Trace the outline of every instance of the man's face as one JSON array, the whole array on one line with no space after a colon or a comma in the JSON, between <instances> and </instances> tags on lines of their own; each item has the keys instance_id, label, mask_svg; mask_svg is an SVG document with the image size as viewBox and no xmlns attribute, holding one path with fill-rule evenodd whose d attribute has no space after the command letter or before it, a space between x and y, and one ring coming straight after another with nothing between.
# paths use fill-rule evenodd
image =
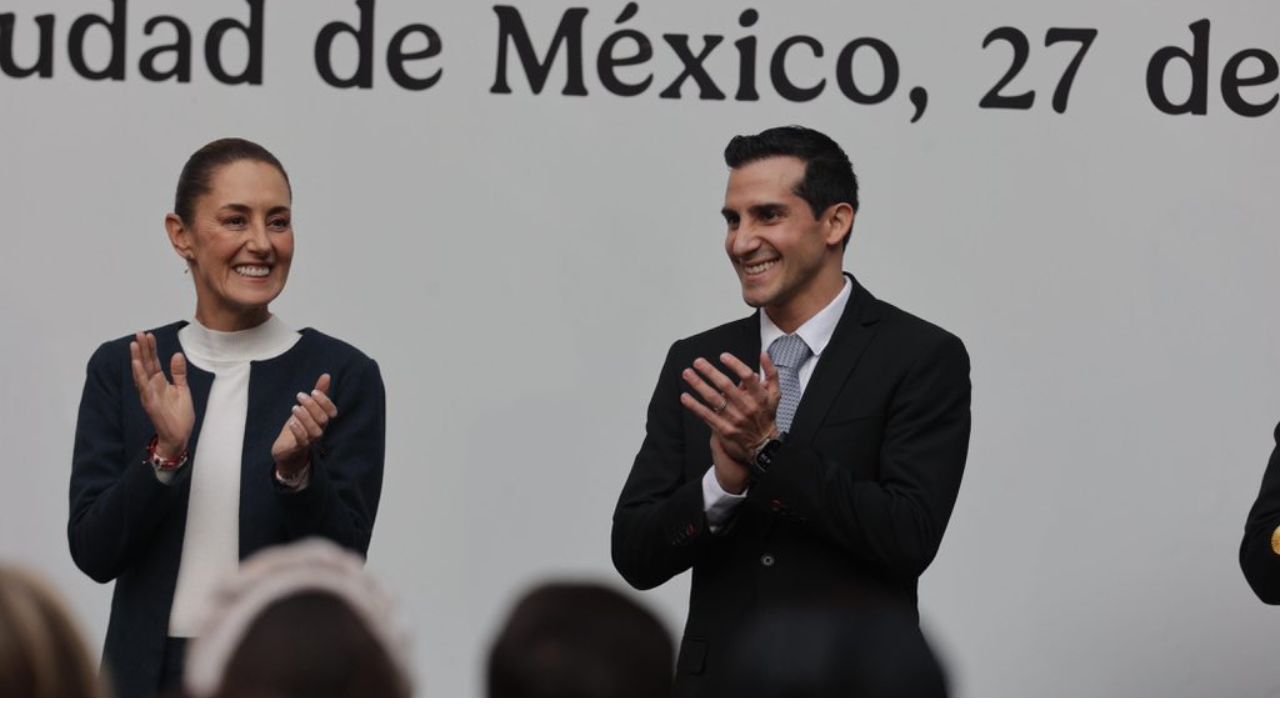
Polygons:
<instances>
[{"instance_id":1,"label":"man's face","mask_svg":"<svg viewBox=\"0 0 1280 720\"><path fill-rule=\"evenodd\" d=\"M814 216L809 205L792 191L803 181L806 165L801 158L782 156L758 160L731 171L722 213L727 223L726 249L741 283L744 301L751 306L786 312L806 304L806 296L814 293L820 273L833 262L839 274L841 236L832 237L829 208L820 219Z\"/></svg>"}]
</instances>

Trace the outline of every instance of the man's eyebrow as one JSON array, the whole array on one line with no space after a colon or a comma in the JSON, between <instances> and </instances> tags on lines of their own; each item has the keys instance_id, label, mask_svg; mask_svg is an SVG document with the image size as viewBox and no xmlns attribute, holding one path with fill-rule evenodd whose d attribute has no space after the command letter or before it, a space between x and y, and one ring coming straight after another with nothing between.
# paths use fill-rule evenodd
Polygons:
<instances>
[{"instance_id":1,"label":"man's eyebrow","mask_svg":"<svg viewBox=\"0 0 1280 720\"><path fill-rule=\"evenodd\" d=\"M753 215L758 216L765 214L784 214L788 206L782 203L761 203L763 204L754 205L749 208L749 212Z\"/></svg>"},{"instance_id":2,"label":"man's eyebrow","mask_svg":"<svg viewBox=\"0 0 1280 720\"><path fill-rule=\"evenodd\" d=\"M732 220L737 218L739 213L726 207L723 207L720 212L723 217L727 220Z\"/></svg>"}]
</instances>

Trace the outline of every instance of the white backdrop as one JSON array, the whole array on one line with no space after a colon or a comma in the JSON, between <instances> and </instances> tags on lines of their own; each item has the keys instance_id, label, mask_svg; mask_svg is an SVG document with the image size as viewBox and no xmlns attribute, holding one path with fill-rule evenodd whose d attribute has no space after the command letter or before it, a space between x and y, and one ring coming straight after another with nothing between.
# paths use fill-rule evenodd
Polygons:
<instances>
[{"instance_id":1,"label":"white backdrop","mask_svg":"<svg viewBox=\"0 0 1280 720\"><path fill-rule=\"evenodd\" d=\"M514 598L533 582L550 576L595 578L622 586L609 561L610 512L642 437L645 406L671 341L747 313L722 247L723 146L731 135L795 122L832 134L853 158L864 196L845 266L877 295L958 333L973 356L974 422L968 472L941 552L921 583L921 614L962 695L1255 695L1280 693L1280 613L1254 599L1236 565L1236 547L1280 418L1277 246L1274 215L1280 145L1276 114L1240 118L1223 103L1218 79L1229 56L1248 46L1280 53L1280 8L1270 2L756 2L736 4L643 0L627 26L654 41L653 62L621 71L629 79L655 73L654 87L634 98L603 90L594 57L626 3L582 3L587 97L563 97L563 57L538 96L510 57L511 94L493 94L499 28L492 3L378 1L373 89L337 89L325 84L313 65L314 38L325 23L358 17L351 0L272 1L266 11L264 80L260 86L225 86L210 77L200 49L214 19L249 16L243 0L129 1L125 81L89 82L67 61L67 30L78 15L111 13L108 0L5 0L0 11L16 13L16 59L25 66L35 58L37 13L56 14L53 77L0 78L0 370L8 461L0 483L0 557L39 568L54 580L100 643L111 593L76 571L65 547L67 476L85 360L101 341L192 315L195 296L161 229L180 166L193 149L216 136L245 135L276 151L293 176L298 247L289 287L273 309L295 326L313 326L354 343L381 362L389 397L386 477L369 566L397 595L414 636L420 691L432 695L481 694L486 647ZM1148 59L1163 45L1192 46L1191 22L1211 19L1207 115L1166 116L1151 104L1144 84ZM888 42L901 61L901 88L881 105L855 105L835 87L838 48L863 35ZM662 33L727 36L707 64L728 100L657 97L680 68ZM444 69L438 86L416 93L394 85L384 63L387 39L409 22L429 23L442 37L441 55L413 66L418 74ZM173 33L143 34L146 18L179 15L197 38L190 84L145 81L138 58ZM785 36L811 34L827 47L821 61L796 48L789 65L798 85L828 78L824 94L810 103L784 101L769 85L768 56ZM979 109L978 102L1010 65L1010 46L982 38L1008 24L1030 37L1030 58L1007 92L1038 91L1030 110ZM1062 115L1048 101L1076 45L1043 46L1048 27L1098 28ZM737 38L757 36L759 102L736 102ZM542 53L567 3L514 0ZM641 597L679 633L689 587L683 577ZM107 32L88 33L90 65L106 64ZM914 125L906 90L926 86L930 104ZM1185 65L1169 70L1170 96L1187 96ZM858 81L877 87L875 62L860 53ZM227 44L228 68L243 66L244 41ZM1257 104L1276 94L1274 82L1243 93ZM342 39L334 62L349 70L354 46ZM747 7L761 15L749 31L737 23Z\"/></svg>"}]
</instances>

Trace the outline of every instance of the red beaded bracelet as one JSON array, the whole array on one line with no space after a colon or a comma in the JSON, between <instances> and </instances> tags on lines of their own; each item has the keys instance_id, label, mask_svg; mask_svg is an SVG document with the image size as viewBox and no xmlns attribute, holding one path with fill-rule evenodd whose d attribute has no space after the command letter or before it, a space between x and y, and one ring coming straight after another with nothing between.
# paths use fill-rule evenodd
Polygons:
<instances>
[{"instance_id":1,"label":"red beaded bracelet","mask_svg":"<svg viewBox=\"0 0 1280 720\"><path fill-rule=\"evenodd\" d=\"M185 447L177 459L164 459L157 454L158 442L158 435L153 437L148 446L148 453L149 461L155 470L167 472L176 470L182 467L189 459L189 455Z\"/></svg>"}]
</instances>

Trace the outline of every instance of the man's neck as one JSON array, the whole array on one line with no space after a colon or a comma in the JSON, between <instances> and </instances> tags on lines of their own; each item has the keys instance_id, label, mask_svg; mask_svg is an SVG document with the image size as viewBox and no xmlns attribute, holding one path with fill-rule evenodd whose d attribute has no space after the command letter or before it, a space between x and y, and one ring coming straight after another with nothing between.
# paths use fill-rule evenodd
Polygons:
<instances>
[{"instance_id":1,"label":"man's neck","mask_svg":"<svg viewBox=\"0 0 1280 720\"><path fill-rule=\"evenodd\" d=\"M844 276L842 271L834 274L827 273L814 279L814 283L788 302L764 308L771 321L786 334L792 334L831 303L844 288Z\"/></svg>"}]
</instances>

